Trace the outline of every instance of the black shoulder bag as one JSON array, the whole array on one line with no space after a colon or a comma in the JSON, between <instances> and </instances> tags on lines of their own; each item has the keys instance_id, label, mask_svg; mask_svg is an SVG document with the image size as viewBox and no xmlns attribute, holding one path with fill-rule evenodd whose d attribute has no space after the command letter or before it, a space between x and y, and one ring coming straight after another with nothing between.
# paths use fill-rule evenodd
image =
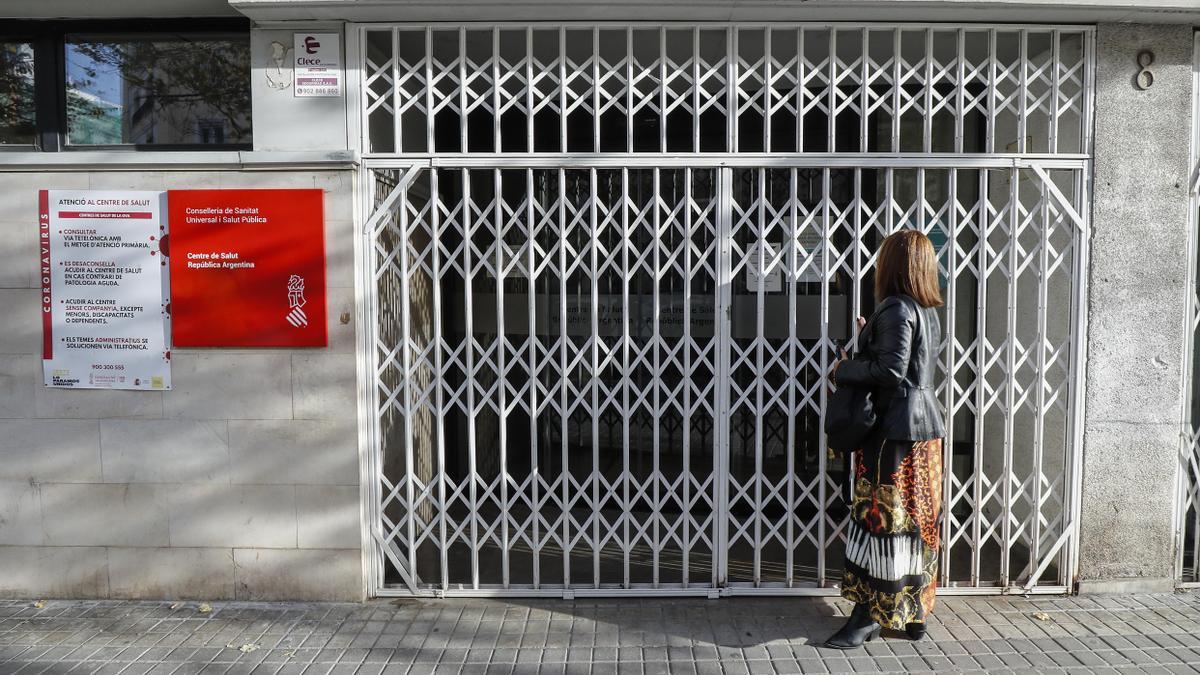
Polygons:
<instances>
[{"instance_id":1,"label":"black shoulder bag","mask_svg":"<svg viewBox=\"0 0 1200 675\"><path fill-rule=\"evenodd\" d=\"M824 424L828 447L835 451L847 453L861 449L863 443L870 435L879 421L873 398L873 387L838 386L827 400ZM915 302L905 296L900 296L901 301ZM918 331L920 327L920 312L917 308Z\"/></svg>"},{"instance_id":2,"label":"black shoulder bag","mask_svg":"<svg viewBox=\"0 0 1200 675\"><path fill-rule=\"evenodd\" d=\"M827 399L824 420L824 429L826 433L826 445L833 451L843 453L844 458L848 460L850 452L859 450L877 424L877 418L873 398L873 388L842 385L835 388Z\"/></svg>"},{"instance_id":3,"label":"black shoulder bag","mask_svg":"<svg viewBox=\"0 0 1200 675\"><path fill-rule=\"evenodd\" d=\"M847 453L861 449L863 443L869 436L877 424L877 418L873 398L873 389L866 387L857 387L845 385L836 388L830 395L827 401L824 423L828 448L840 452Z\"/></svg>"}]
</instances>

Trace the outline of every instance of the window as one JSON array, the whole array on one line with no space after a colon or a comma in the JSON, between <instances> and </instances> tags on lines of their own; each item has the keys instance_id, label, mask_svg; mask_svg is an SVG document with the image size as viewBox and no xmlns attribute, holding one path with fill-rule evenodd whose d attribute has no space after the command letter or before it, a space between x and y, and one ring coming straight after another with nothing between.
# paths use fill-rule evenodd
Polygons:
<instances>
[{"instance_id":1,"label":"window","mask_svg":"<svg viewBox=\"0 0 1200 675\"><path fill-rule=\"evenodd\" d=\"M36 137L35 116L34 65L33 45L28 42L16 42L0 41L0 145L34 145Z\"/></svg>"},{"instance_id":2,"label":"window","mask_svg":"<svg viewBox=\"0 0 1200 675\"><path fill-rule=\"evenodd\" d=\"M114 39L95 36L68 36L65 46L68 144L73 145L172 145L246 143L250 140L249 38L216 38L178 35Z\"/></svg>"},{"instance_id":3,"label":"window","mask_svg":"<svg viewBox=\"0 0 1200 675\"><path fill-rule=\"evenodd\" d=\"M34 146L44 151L105 148L160 149L250 148L252 139L251 117L249 25L243 21L146 21L131 32L129 22L17 22L16 37L0 43L0 146Z\"/></svg>"}]
</instances>

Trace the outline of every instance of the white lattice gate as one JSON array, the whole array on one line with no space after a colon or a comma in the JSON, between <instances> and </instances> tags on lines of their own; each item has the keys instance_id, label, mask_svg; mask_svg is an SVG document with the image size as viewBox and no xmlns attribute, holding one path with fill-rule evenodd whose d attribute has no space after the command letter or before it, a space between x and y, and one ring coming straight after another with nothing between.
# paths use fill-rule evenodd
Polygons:
<instances>
[{"instance_id":1,"label":"white lattice gate","mask_svg":"<svg viewBox=\"0 0 1200 675\"><path fill-rule=\"evenodd\" d=\"M1091 33L1079 28L630 26L362 27L363 122L370 203L363 244L370 327L367 363L374 580L378 593L485 594L828 592L839 580L846 510L841 502L842 466L826 455L820 421L835 342L851 336L854 316L871 312L874 253L883 236L902 228L922 229L937 245L946 300L940 393L948 411L942 589L1061 591L1071 584L1076 530L1081 313L1086 247Z\"/></svg>"}]
</instances>

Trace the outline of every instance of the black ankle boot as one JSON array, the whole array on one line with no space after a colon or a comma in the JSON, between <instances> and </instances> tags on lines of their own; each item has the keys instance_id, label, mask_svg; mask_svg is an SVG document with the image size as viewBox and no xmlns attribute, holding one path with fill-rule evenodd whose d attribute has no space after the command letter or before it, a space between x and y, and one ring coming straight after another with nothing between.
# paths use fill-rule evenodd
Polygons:
<instances>
[{"instance_id":1,"label":"black ankle boot","mask_svg":"<svg viewBox=\"0 0 1200 675\"><path fill-rule=\"evenodd\" d=\"M918 641L924 638L926 634L926 624L922 622L923 623L907 623L905 627L905 632L912 641Z\"/></svg>"},{"instance_id":2,"label":"black ankle boot","mask_svg":"<svg viewBox=\"0 0 1200 675\"><path fill-rule=\"evenodd\" d=\"M826 646L843 650L857 648L879 636L882 627L871 618L866 603L857 603L845 625L826 642Z\"/></svg>"}]
</instances>

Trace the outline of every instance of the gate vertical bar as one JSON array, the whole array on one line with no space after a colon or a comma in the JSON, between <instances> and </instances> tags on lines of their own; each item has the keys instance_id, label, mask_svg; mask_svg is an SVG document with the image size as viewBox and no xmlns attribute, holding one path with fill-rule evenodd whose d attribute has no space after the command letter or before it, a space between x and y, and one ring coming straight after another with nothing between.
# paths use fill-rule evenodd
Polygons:
<instances>
[{"instance_id":1,"label":"gate vertical bar","mask_svg":"<svg viewBox=\"0 0 1200 675\"><path fill-rule=\"evenodd\" d=\"M501 169L492 170L494 183L495 274L496 282L496 312L498 385L497 389L499 398L498 414L499 420L499 484L501 504L501 564L502 586L508 589L510 582L510 557L509 522L511 510L508 495L508 458L507 435L508 407L507 340L505 328L505 281L507 277L504 268L503 253L507 250L504 236L505 224Z\"/></svg>"},{"instance_id":2,"label":"gate vertical bar","mask_svg":"<svg viewBox=\"0 0 1200 675\"><path fill-rule=\"evenodd\" d=\"M596 168L591 168L589 172L589 211L591 235L589 239L591 338L591 418L592 464L590 476L593 512L591 516L593 523L593 588L600 588L600 564L602 543L600 525L601 501L599 491L600 475L599 440L600 413L599 392L600 371L599 366L599 319L598 281L599 273L597 251L600 239L599 235L597 199L598 192Z\"/></svg>"},{"instance_id":3,"label":"gate vertical bar","mask_svg":"<svg viewBox=\"0 0 1200 675\"><path fill-rule=\"evenodd\" d=\"M467 409L468 490L470 515L470 554L472 587L477 588L479 584L479 515L477 485L478 472L475 385L476 377L474 326L473 277L471 257L472 243L475 228L474 209L471 187L471 169L460 169L463 198L461 208L464 244L463 258L465 323L465 342ZM448 553L445 534L447 515L445 492L446 473L443 455L439 449L438 467L439 475L440 531L442 559L442 591L449 589L448 568Z\"/></svg>"},{"instance_id":4,"label":"gate vertical bar","mask_svg":"<svg viewBox=\"0 0 1200 675\"><path fill-rule=\"evenodd\" d=\"M764 411L763 388L763 365L764 327L763 319L766 265L765 256L766 241L765 230L766 179L766 169L756 169L757 179L757 207L754 211L756 223L752 223L750 235L754 236L757 259L757 282L754 291L756 301L754 352L755 394L755 439L754 502L755 506L754 523L754 583L757 588L762 582L763 516L763 484L766 480L764 463L763 440ZM746 260L747 267L752 261Z\"/></svg>"},{"instance_id":5,"label":"gate vertical bar","mask_svg":"<svg viewBox=\"0 0 1200 675\"><path fill-rule=\"evenodd\" d=\"M1061 52L1061 32L1056 29L1051 32L1052 46L1051 64L1052 72L1052 81L1050 99L1049 137L1047 150L1048 154L1058 152L1061 103L1061 71L1062 67Z\"/></svg>"},{"instance_id":6,"label":"gate vertical bar","mask_svg":"<svg viewBox=\"0 0 1200 675\"><path fill-rule=\"evenodd\" d=\"M494 26L492 30L491 77L492 89L491 93L493 126L493 151L497 153L502 152L501 133L501 112L500 93L501 85L499 64L501 59L500 40L500 30L498 26Z\"/></svg>"},{"instance_id":7,"label":"gate vertical bar","mask_svg":"<svg viewBox=\"0 0 1200 675\"><path fill-rule=\"evenodd\" d=\"M773 97L771 92L772 82L772 36L773 32L770 27L764 27L763 32L764 45L763 60L764 67L763 82L763 97L762 101L763 115L763 152L770 152L771 147L771 133L772 123L771 114Z\"/></svg>"},{"instance_id":8,"label":"gate vertical bar","mask_svg":"<svg viewBox=\"0 0 1200 675\"><path fill-rule=\"evenodd\" d=\"M466 66L467 61L466 40L466 27L461 27L455 32L458 38L459 56L459 76L457 86L459 101L458 113L459 117L460 151L464 152L468 150L468 112L467 94L468 84Z\"/></svg>"},{"instance_id":9,"label":"gate vertical bar","mask_svg":"<svg viewBox=\"0 0 1200 675\"><path fill-rule=\"evenodd\" d=\"M859 127L859 144L860 152L869 152L869 108L870 72L869 65L871 61L869 45L870 41L870 32L868 28L862 28L860 37L862 49L860 66Z\"/></svg>"},{"instance_id":10,"label":"gate vertical bar","mask_svg":"<svg viewBox=\"0 0 1200 675\"><path fill-rule=\"evenodd\" d=\"M830 346L827 341L829 336L828 326L829 294L829 246L831 226L830 221L830 201L831 177L829 167L821 169L822 188L821 203L823 235L823 244L826 254L823 261L825 276L823 280L821 294L822 313L821 377L827 377L829 371L828 352ZM818 505L817 577L816 584L819 589L826 585L826 563L827 535L825 507L827 503L827 453L824 449L824 431L821 430L822 445L818 453ZM822 417L827 403L826 385L822 382ZM851 244L856 249L859 244L856 238ZM857 275L855 286L857 289Z\"/></svg>"},{"instance_id":11,"label":"gate vertical bar","mask_svg":"<svg viewBox=\"0 0 1200 675\"><path fill-rule=\"evenodd\" d=\"M533 65L534 61L533 40L533 28L527 26L524 30L526 46L525 59L526 70L525 75L525 85L526 137L527 152L535 151L534 140L534 104L533 100L534 84ZM533 199L531 190L529 198Z\"/></svg>"},{"instance_id":12,"label":"gate vertical bar","mask_svg":"<svg viewBox=\"0 0 1200 675\"><path fill-rule=\"evenodd\" d=\"M1016 369L1016 313L1018 274L1019 225L1021 216L1019 184L1020 170L1014 165L1009 171L1008 250L1008 274L1006 320L1007 333L1006 340L1004 447L1002 484L1003 506L1001 515L1003 519L1000 582L1004 586L1009 585L1012 539L1013 473Z\"/></svg>"},{"instance_id":13,"label":"gate vertical bar","mask_svg":"<svg viewBox=\"0 0 1200 675\"><path fill-rule=\"evenodd\" d=\"M404 421L406 468L407 475L405 479L407 495L407 524L409 569L416 578L416 569L415 507L414 484L416 477L414 469L412 414L413 414L412 393L412 379L410 328L411 330L409 274L409 216L407 203L400 208L401 219L400 228L401 297L402 353L403 374L401 385L404 389L405 410ZM437 194L431 194L429 203L436 208Z\"/></svg>"},{"instance_id":14,"label":"gate vertical bar","mask_svg":"<svg viewBox=\"0 0 1200 675\"><path fill-rule=\"evenodd\" d=\"M540 339L537 332L536 311L537 262L535 256L538 226L536 217L533 169L524 169L525 188L526 225L528 232L528 282L527 293L529 349L528 358L530 378L529 388L530 434L530 488L531 500L530 525L532 530L531 549L532 585L535 589L540 588L541 522L540 467L538 445L539 437L537 420L539 416L538 386L539 372L537 362Z\"/></svg>"},{"instance_id":15,"label":"gate vertical bar","mask_svg":"<svg viewBox=\"0 0 1200 675\"><path fill-rule=\"evenodd\" d=\"M1019 104L1018 117L1018 133L1017 146L1018 152L1025 153L1030 151L1027 140L1029 111L1028 110L1028 81L1029 63L1028 30L1020 30L1019 35L1019 47L1020 53L1018 95Z\"/></svg>"},{"instance_id":16,"label":"gate vertical bar","mask_svg":"<svg viewBox=\"0 0 1200 675\"><path fill-rule=\"evenodd\" d=\"M659 144L660 152L666 153L667 149L666 137L667 133L667 76L666 27L659 27L659 80L658 85L659 113Z\"/></svg>"},{"instance_id":17,"label":"gate vertical bar","mask_svg":"<svg viewBox=\"0 0 1200 675\"><path fill-rule=\"evenodd\" d=\"M363 330L357 334L356 357L359 362L360 416L360 433L367 436L367 452L360 452L365 465L359 470L367 475L361 480L362 489L360 498L364 500L363 514L370 519L366 524L367 538L364 542L364 572L367 576L366 591L369 596L384 585L384 571L388 562L383 550L386 545L382 530L382 498L379 482L382 473L379 450L381 446L378 374L379 329L376 272L377 251L374 232L363 226L355 247L356 271L359 276L356 292L356 322ZM375 171L362 168L359 176L365 192L359 196L369 206L362 211L367 214L375 210L370 197L377 194L379 180ZM363 422L363 410L369 411L368 421ZM366 549L369 545L369 559Z\"/></svg>"},{"instance_id":18,"label":"gate vertical bar","mask_svg":"<svg viewBox=\"0 0 1200 675\"><path fill-rule=\"evenodd\" d=\"M827 152L835 152L836 143L837 77L837 30L831 27L828 32L829 37L828 52L828 80L827 105L828 109L827 120Z\"/></svg>"},{"instance_id":19,"label":"gate vertical bar","mask_svg":"<svg viewBox=\"0 0 1200 675\"><path fill-rule=\"evenodd\" d=\"M560 168L556 170L557 177L556 204L558 219L558 258L560 333L559 337L560 379L559 389L561 433L560 444L561 466L559 479L561 483L561 543L564 590L571 588L570 575L571 544L570 521L570 487L571 479L569 467L569 431L568 386L569 380L567 352L569 345L567 304L567 263L566 244L569 227L566 214L566 195L565 170Z\"/></svg>"},{"instance_id":20,"label":"gate vertical bar","mask_svg":"<svg viewBox=\"0 0 1200 675\"><path fill-rule=\"evenodd\" d=\"M984 423L985 419L987 351L988 340L987 331L988 241L992 221L989 189L991 173L982 169L979 173L978 250L977 269L979 275L977 293L975 352L975 417L973 447L973 492L971 586L976 588L981 584L983 499L984 493L983 483L986 477L983 460Z\"/></svg>"},{"instance_id":21,"label":"gate vertical bar","mask_svg":"<svg viewBox=\"0 0 1200 675\"><path fill-rule=\"evenodd\" d=\"M629 357L631 339L630 330L630 297L629 288L631 275L629 269L629 257L631 232L630 228L629 211L632 205L629 195L629 170L626 166L622 170L622 196L621 200L622 222L622 347L622 434L623 438L622 455L622 546L623 586L628 589L631 585L630 558L630 536L631 504L629 491L631 482L630 467L630 421L631 409L629 401L631 372Z\"/></svg>"},{"instance_id":22,"label":"gate vertical bar","mask_svg":"<svg viewBox=\"0 0 1200 675\"><path fill-rule=\"evenodd\" d=\"M1049 203L1051 197L1047 188L1043 186L1040 191L1039 218L1037 313L1037 340L1036 367L1038 376L1036 382L1037 390L1035 398L1036 416L1034 420L1033 475L1034 482L1029 565L1031 572L1036 571L1041 563L1041 553L1042 487L1046 406L1045 401L1046 387L1047 301L1049 281L1049 263L1048 259L1049 233L1051 225Z\"/></svg>"},{"instance_id":23,"label":"gate vertical bar","mask_svg":"<svg viewBox=\"0 0 1200 675\"><path fill-rule=\"evenodd\" d=\"M502 225L503 219L502 172L497 168L495 182L497 234L497 328L499 351L499 389L501 398L500 415L500 483L502 507L502 587L508 589L511 583L511 566L510 551L512 547L509 531L512 510L508 498L509 476L507 465L508 456L507 443L507 420L508 408L506 399L508 378L506 357L508 347L504 329L505 293L501 254L504 240ZM491 32L491 90L493 149L496 153L502 150L501 138L500 69L500 27L494 26ZM532 267L529 267L529 281L532 285ZM527 340L535 340L535 334L531 331ZM465 145L463 151L470 149ZM512 216L518 216L515 210Z\"/></svg>"},{"instance_id":24,"label":"gate vertical bar","mask_svg":"<svg viewBox=\"0 0 1200 675\"><path fill-rule=\"evenodd\" d=\"M692 141L691 146L693 152L700 152L701 148L700 139L700 121L701 111L700 96L701 86L700 63L701 59L700 44L700 30L697 26L691 30L692 38L692 86L691 91L693 118L692 129ZM691 185L692 169L688 169L688 184Z\"/></svg>"},{"instance_id":25,"label":"gate vertical bar","mask_svg":"<svg viewBox=\"0 0 1200 675\"><path fill-rule=\"evenodd\" d=\"M593 134L592 143L593 152L599 153L601 149L600 144L600 126L601 108L600 97L601 85L599 68L600 58L600 34L599 27L593 27L592 36L593 51L592 56L592 129Z\"/></svg>"},{"instance_id":26,"label":"gate vertical bar","mask_svg":"<svg viewBox=\"0 0 1200 675\"><path fill-rule=\"evenodd\" d=\"M802 154L805 150L804 137L805 96L807 89L805 78L805 27L800 27L797 31L797 52L795 104L796 108L796 126L795 130L797 151Z\"/></svg>"},{"instance_id":27,"label":"gate vertical bar","mask_svg":"<svg viewBox=\"0 0 1200 675\"><path fill-rule=\"evenodd\" d=\"M432 290L433 302L433 353L435 365L435 415L436 425L435 438L438 467L444 467L445 448L444 433L446 428L444 399L444 371L442 341L442 304L440 276L441 267L440 245L441 227L440 198L434 197L430 199L429 216L431 221L432 239L431 243L433 278ZM431 195L438 195L437 170L430 170ZM442 551L446 551L445 534L442 530L440 534ZM444 510L445 501L443 485L440 500ZM444 478L444 470L440 473Z\"/></svg>"},{"instance_id":28,"label":"gate vertical bar","mask_svg":"<svg viewBox=\"0 0 1200 675\"><path fill-rule=\"evenodd\" d=\"M565 27L560 26L557 32L558 40L558 89L560 138L558 147L560 152L566 152L568 148L567 141L567 83L566 64L567 60ZM563 193L565 199L565 184Z\"/></svg>"},{"instance_id":29,"label":"gate vertical bar","mask_svg":"<svg viewBox=\"0 0 1200 675\"><path fill-rule=\"evenodd\" d=\"M634 151L633 140L633 92L634 88L633 67L634 60L633 41L633 31L631 27L626 29L626 51L627 49L625 90L626 100L625 116L626 126L626 138L625 151L630 153Z\"/></svg>"},{"instance_id":30,"label":"gate vertical bar","mask_svg":"<svg viewBox=\"0 0 1200 675\"><path fill-rule=\"evenodd\" d=\"M426 146L427 151L431 153L435 151L434 101L433 96L434 91L432 69L433 64L432 29L426 26L421 32L425 45L425 77L426 89L425 93L426 103L426 133L427 137ZM399 61L399 49L396 53L396 60Z\"/></svg>"},{"instance_id":31,"label":"gate vertical bar","mask_svg":"<svg viewBox=\"0 0 1200 675\"><path fill-rule=\"evenodd\" d=\"M856 317L862 315L861 281L864 273L863 256L864 249L863 242L864 235L862 217L865 208L862 191L862 168L854 168L853 173L853 199L852 206L853 248L852 265L854 282L851 291L851 315L855 318L851 329L852 339L857 341L859 333ZM890 168L885 173L886 187L887 233L891 234L894 230L893 208L894 204L894 173ZM831 199L832 181L830 169L826 169L824 193L827 208ZM868 267L871 260L867 260Z\"/></svg>"},{"instance_id":32,"label":"gate vertical bar","mask_svg":"<svg viewBox=\"0 0 1200 675\"><path fill-rule=\"evenodd\" d=\"M729 377L730 373L731 329L731 269L732 169L723 166L719 171L718 228L717 292L718 296L715 326L719 380L716 388L718 428L714 440L716 474L714 478L718 486L718 509L714 519L718 522L717 539L714 554L714 568L719 570L717 585L724 585L728 580L729 506L730 456L730 392Z\"/></svg>"},{"instance_id":33,"label":"gate vertical bar","mask_svg":"<svg viewBox=\"0 0 1200 675\"><path fill-rule=\"evenodd\" d=\"M943 452L944 471L943 476L941 553L940 568L940 584L944 587L950 585L951 547L951 514L953 496L954 424L956 399L955 395L957 282L958 237L959 233L958 169L950 169L948 176L949 181L948 192L949 206L948 210L947 263L947 291L945 301L946 329L945 336L945 388L943 404L946 414L945 434Z\"/></svg>"},{"instance_id":34,"label":"gate vertical bar","mask_svg":"<svg viewBox=\"0 0 1200 675\"><path fill-rule=\"evenodd\" d=\"M689 587L689 568L692 537L690 512L692 505L691 480L691 445L692 391L693 368L692 363L693 339L691 327L692 275L692 244L694 233L692 176L693 169L681 169L684 182L684 197L682 213L684 220L684 235L682 239L684 266L682 291L683 299L683 327L682 334L684 363L682 377L683 404L682 409L682 466L683 512L681 518L683 524L681 581L684 587Z\"/></svg>"},{"instance_id":35,"label":"gate vertical bar","mask_svg":"<svg viewBox=\"0 0 1200 675\"><path fill-rule=\"evenodd\" d=\"M985 152L991 154L996 152L995 142L997 122L996 97L998 59L997 48L997 34L995 28L989 28L988 33L988 63L987 70L988 74L986 116Z\"/></svg>"},{"instance_id":36,"label":"gate vertical bar","mask_svg":"<svg viewBox=\"0 0 1200 675\"><path fill-rule=\"evenodd\" d=\"M739 32L737 28L731 26L726 29L727 34L726 45L727 54L726 63L726 85L725 89L726 97L726 152L738 153L738 140L736 132L738 119L738 91L739 87L737 73L738 44Z\"/></svg>"},{"instance_id":37,"label":"gate vertical bar","mask_svg":"<svg viewBox=\"0 0 1200 675\"><path fill-rule=\"evenodd\" d=\"M892 107L891 127L890 131L891 139L890 151L894 153L900 152L901 121L901 92L902 54L901 31L895 28L892 32L893 59L892 70L892 85L891 89Z\"/></svg>"},{"instance_id":38,"label":"gate vertical bar","mask_svg":"<svg viewBox=\"0 0 1200 675\"><path fill-rule=\"evenodd\" d=\"M661 218L663 204L661 193L661 169L654 167L652 196L653 268L652 278L653 286L653 334L651 344L653 359L652 367L653 397L652 415L653 419L652 432L653 444L652 467L652 571L653 587L658 589L660 581L660 553L661 549L660 526L662 515L662 506L660 490L661 478L661 427L662 419L661 392L662 388L660 355L663 345L661 330L661 283L662 279L661 258L662 239Z\"/></svg>"},{"instance_id":39,"label":"gate vertical bar","mask_svg":"<svg viewBox=\"0 0 1200 675\"><path fill-rule=\"evenodd\" d=\"M393 147L403 153L402 136L402 117L399 104L400 88L396 86L399 81L399 63L400 59L399 40L399 29L394 28L389 32L391 40L392 58L391 71L393 87L390 93L392 100ZM364 119L361 124L363 129L369 128L364 105ZM431 94L427 93L426 101L427 105L426 111L431 110L428 106ZM427 63L431 60L429 53L426 53Z\"/></svg>"},{"instance_id":40,"label":"gate vertical bar","mask_svg":"<svg viewBox=\"0 0 1200 675\"><path fill-rule=\"evenodd\" d=\"M796 434L795 418L799 411L796 402L796 388L799 380L796 359L797 336L796 331L797 279L799 275L798 248L799 244L798 221L798 180L796 167L788 170L788 225L785 254L788 273L786 295L788 302L787 384L786 481L786 547L785 562L786 566L785 581L787 587L792 588L794 584L794 553L796 546L794 529L796 506L795 487L796 483L795 462ZM824 384L819 384L820 389L824 389ZM823 346L818 346L817 350L823 350Z\"/></svg>"},{"instance_id":41,"label":"gate vertical bar","mask_svg":"<svg viewBox=\"0 0 1200 675\"><path fill-rule=\"evenodd\" d=\"M922 146L925 153L932 153L933 93L933 77L934 45L933 32L932 28L926 28L924 32L924 64L923 75L924 79L922 85L923 95Z\"/></svg>"},{"instance_id":42,"label":"gate vertical bar","mask_svg":"<svg viewBox=\"0 0 1200 675\"><path fill-rule=\"evenodd\" d=\"M822 201L819 206L821 227L820 314L819 318L820 340L815 351L818 355L819 375L822 380L819 385L819 407L820 419L824 419L830 385L825 380L829 371L829 352L830 348L829 323L830 260L832 252L830 244L830 229L828 207L826 196L823 192ZM818 428L818 468L820 475L818 486L818 498L823 512L827 447L824 425L820 424ZM824 517L822 513L818 525L818 547L817 588L823 588L825 577L824 557L825 553L824 526ZM826 182L825 175L828 169L822 171L822 188L824 192Z\"/></svg>"},{"instance_id":43,"label":"gate vertical bar","mask_svg":"<svg viewBox=\"0 0 1200 675\"><path fill-rule=\"evenodd\" d=\"M966 87L965 50L965 31L962 27L956 30L955 93L954 97L955 105L955 131L954 152L962 153L964 149L964 143L965 131L964 127Z\"/></svg>"},{"instance_id":44,"label":"gate vertical bar","mask_svg":"<svg viewBox=\"0 0 1200 675\"><path fill-rule=\"evenodd\" d=\"M1070 332L1072 336L1071 360L1068 374L1071 384L1067 419L1070 447L1064 458L1067 501L1064 505L1064 528L1069 528L1072 533L1065 552L1066 570L1060 572L1062 583L1073 589L1079 562L1079 545L1078 541L1082 470L1084 385L1086 356L1086 341L1080 338L1087 334L1086 300L1088 296L1088 267L1090 232L1090 208L1078 212L1082 220L1081 226L1074 228L1071 246L1074 254L1072 270L1074 285ZM1090 204L1091 163L1086 171L1074 171L1073 196L1077 204Z\"/></svg>"}]
</instances>

